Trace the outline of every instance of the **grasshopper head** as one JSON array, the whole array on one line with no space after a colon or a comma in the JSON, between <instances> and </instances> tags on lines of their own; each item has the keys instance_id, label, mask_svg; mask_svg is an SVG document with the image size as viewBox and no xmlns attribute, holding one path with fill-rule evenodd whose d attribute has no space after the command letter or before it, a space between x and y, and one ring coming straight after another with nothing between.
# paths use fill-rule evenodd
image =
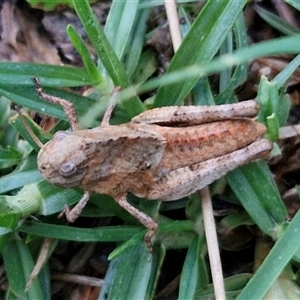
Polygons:
<instances>
[{"instance_id":1,"label":"grasshopper head","mask_svg":"<svg viewBox=\"0 0 300 300\"><path fill-rule=\"evenodd\" d=\"M70 132L57 132L52 139L42 147L38 154L38 167L43 177L54 185L67 188L79 186L86 173L86 168L87 158L82 145L82 140Z\"/></svg>"}]
</instances>

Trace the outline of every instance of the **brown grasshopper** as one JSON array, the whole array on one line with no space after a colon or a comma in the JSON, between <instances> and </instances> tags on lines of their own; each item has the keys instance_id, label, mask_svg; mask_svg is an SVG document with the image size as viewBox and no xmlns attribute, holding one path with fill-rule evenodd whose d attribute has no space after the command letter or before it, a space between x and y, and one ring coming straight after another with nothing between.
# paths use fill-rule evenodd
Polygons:
<instances>
[{"instance_id":1,"label":"brown grasshopper","mask_svg":"<svg viewBox=\"0 0 300 300\"><path fill-rule=\"evenodd\" d=\"M112 109L107 111L100 126L94 129L78 130L76 113L72 104L65 100L43 93L37 79L35 79L36 89L40 97L47 101L62 105L70 121L73 132L57 132L50 141L43 146L38 155L38 167L43 177L54 185L67 188L82 187L85 191L83 197L71 211L65 210L67 219L71 222L75 221L88 201L91 193L106 194L114 198L116 202L149 229L144 239L151 251L151 239L156 232L158 225L153 219L127 202L126 197L128 193L151 200L168 201L175 200L187 196L211 183L235 168L253 161L266 158L269 154L273 144L268 140L261 138L265 131L265 126L250 118L257 116L258 106L254 99L240 103L215 106L196 106L166 107L149 110L135 117L128 123L117 125L109 125L109 119Z\"/></svg>"}]
</instances>

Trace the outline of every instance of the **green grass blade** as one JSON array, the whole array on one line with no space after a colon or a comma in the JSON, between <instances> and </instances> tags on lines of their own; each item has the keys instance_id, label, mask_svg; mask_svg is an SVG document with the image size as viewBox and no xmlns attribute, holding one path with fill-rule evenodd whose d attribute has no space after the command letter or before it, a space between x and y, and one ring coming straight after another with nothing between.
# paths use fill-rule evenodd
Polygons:
<instances>
[{"instance_id":1,"label":"green grass blade","mask_svg":"<svg viewBox=\"0 0 300 300\"><path fill-rule=\"evenodd\" d=\"M261 18L271 25L273 27L278 30L284 34L288 35L299 34L300 31L298 29L284 21L283 20L283 19L268 11L257 5L255 8L255 10Z\"/></svg>"},{"instance_id":2,"label":"green grass blade","mask_svg":"<svg viewBox=\"0 0 300 300\"><path fill-rule=\"evenodd\" d=\"M298 0L285 0L285 2L289 4L295 8L296 9L300 11L300 4Z\"/></svg>"},{"instance_id":3,"label":"green grass blade","mask_svg":"<svg viewBox=\"0 0 300 300\"><path fill-rule=\"evenodd\" d=\"M89 4L87 0L77 1L73 0L73 4L77 14L81 21L94 48L103 65L111 78L115 85L120 87L125 88L130 86L130 82L127 76L125 69L115 53L112 48L100 25ZM142 112L145 109L142 103L136 95L127 101L122 102L130 118Z\"/></svg>"},{"instance_id":4,"label":"green grass blade","mask_svg":"<svg viewBox=\"0 0 300 300\"><path fill-rule=\"evenodd\" d=\"M68 25L67 29L67 33L77 51L78 51L82 59L86 69L90 76L91 80L92 80L94 85L96 85L100 83L103 79L97 67L93 61L90 53L84 42L77 32L73 25Z\"/></svg>"},{"instance_id":5,"label":"green grass blade","mask_svg":"<svg viewBox=\"0 0 300 300\"><path fill-rule=\"evenodd\" d=\"M118 59L122 61L126 52L126 48L131 38L131 34L134 24L136 18L138 13L138 9L139 1L113 1L110 10L109 14L106 21L104 32L118 58Z\"/></svg>"},{"instance_id":6,"label":"green grass blade","mask_svg":"<svg viewBox=\"0 0 300 300\"><path fill-rule=\"evenodd\" d=\"M160 5L164 5L164 0L140 0L141 4L140 3L139 8L151 8ZM198 2L198 0L176 0L176 3L179 4L189 3L194 2Z\"/></svg>"},{"instance_id":7,"label":"green grass blade","mask_svg":"<svg viewBox=\"0 0 300 300\"><path fill-rule=\"evenodd\" d=\"M102 226L98 228L80 228L68 226L59 225L43 223L39 222L33 222L25 221L18 230L22 232L39 236L52 238L57 239L61 239L70 241L87 242L114 242L125 241L129 239L134 235L140 232L145 231L141 226Z\"/></svg>"},{"instance_id":8,"label":"green grass blade","mask_svg":"<svg viewBox=\"0 0 300 300\"><path fill-rule=\"evenodd\" d=\"M1 82L0 85L0 93L14 102L20 105L48 115L62 119L67 121L68 119L64 112L62 107L45 101L40 98L37 94L32 82L30 86L22 85L8 85ZM44 92L48 93L55 96L65 99L73 103L75 107L76 111L79 116L84 114L86 112L86 108L91 106L96 102L93 99L86 97L81 96L54 88L43 88Z\"/></svg>"},{"instance_id":9,"label":"green grass blade","mask_svg":"<svg viewBox=\"0 0 300 300\"><path fill-rule=\"evenodd\" d=\"M276 83L278 87L282 87L289 79L298 67L299 67L300 63L300 55L297 55L294 59L289 62L287 66L278 74L276 76L272 81Z\"/></svg>"},{"instance_id":10,"label":"green grass blade","mask_svg":"<svg viewBox=\"0 0 300 300\"><path fill-rule=\"evenodd\" d=\"M234 89L240 85L246 80L247 74L247 63L244 63L237 66L234 70L229 72L229 77L227 81L227 85L222 89L220 89L219 95L215 98L215 102L218 104L230 103L234 102ZM231 45L232 49L234 46L238 50L247 47L247 38L246 40L247 35L245 23L242 13L241 12L235 23L233 28L234 42L232 40L233 45Z\"/></svg>"},{"instance_id":11,"label":"green grass blade","mask_svg":"<svg viewBox=\"0 0 300 300\"><path fill-rule=\"evenodd\" d=\"M203 250L205 247L205 239L202 235L202 237L195 237L192 241L189 248L184 264L181 276L180 286L178 299L184 300L187 299L198 299L198 293L208 285L209 279L205 261L203 255L204 255Z\"/></svg>"},{"instance_id":12,"label":"green grass blade","mask_svg":"<svg viewBox=\"0 0 300 300\"><path fill-rule=\"evenodd\" d=\"M11 146L6 147L8 148L2 149L0 147L0 169L3 169L19 164L22 158L22 152L21 154L18 150Z\"/></svg>"},{"instance_id":13,"label":"green grass blade","mask_svg":"<svg viewBox=\"0 0 300 300\"><path fill-rule=\"evenodd\" d=\"M293 256L298 250L300 246L299 232L300 224L300 211L298 211L284 232L274 246L262 264L246 286L237 298L241 300L249 299L262 299L265 294L281 273L284 269Z\"/></svg>"},{"instance_id":14,"label":"green grass blade","mask_svg":"<svg viewBox=\"0 0 300 300\"><path fill-rule=\"evenodd\" d=\"M126 71L129 77L131 78L132 74L135 72L141 56L143 49L145 38L145 34L147 27L147 22L149 18L150 12L150 11L145 9L139 13L134 24L133 32L132 33L130 42L128 45L126 54L127 54L125 63L126 67Z\"/></svg>"},{"instance_id":15,"label":"green grass blade","mask_svg":"<svg viewBox=\"0 0 300 300\"><path fill-rule=\"evenodd\" d=\"M1 62L0 67L1 85L5 85L8 84L16 86L23 85L33 85L31 78L38 76L40 79L42 86L61 87L74 87L79 86L90 85L93 83L91 80L89 75L86 70L81 69L73 67L69 67L52 65L43 64L27 63L23 63Z\"/></svg>"},{"instance_id":16,"label":"green grass blade","mask_svg":"<svg viewBox=\"0 0 300 300\"><path fill-rule=\"evenodd\" d=\"M194 22L191 29L173 58L167 72L169 74L183 67L203 62L207 63L214 57L227 34L232 27L236 19L245 5L246 1L208 1ZM155 107L159 106L174 105L181 104L186 96L194 86L201 74L200 74L195 78L181 81L180 83L167 88L163 87L159 88L154 104Z\"/></svg>"},{"instance_id":17,"label":"green grass blade","mask_svg":"<svg viewBox=\"0 0 300 300\"><path fill-rule=\"evenodd\" d=\"M260 43L238 50L231 54L226 54L214 59L209 63L202 63L187 67L182 67L181 70L169 73L159 78L155 78L136 88L136 92L142 93L150 91L158 87L163 87L172 86L176 83L180 83L184 80L189 80L210 75L221 71L230 67L242 64L256 58L274 55L281 53L288 53L290 54L299 53L300 43L300 35L293 35L295 36L275 39L265 42ZM122 97L127 98L133 94L133 89L123 91Z\"/></svg>"},{"instance_id":18,"label":"green grass blade","mask_svg":"<svg viewBox=\"0 0 300 300\"><path fill-rule=\"evenodd\" d=\"M139 5L139 1L113 1L106 23L104 31L114 50L119 59L124 63L127 74L130 78L136 69L142 50L144 43L146 29L150 11L147 9L138 9Z\"/></svg>"},{"instance_id":19,"label":"green grass blade","mask_svg":"<svg viewBox=\"0 0 300 300\"><path fill-rule=\"evenodd\" d=\"M91 42L96 52L100 59L113 81L116 86L127 87L129 83L127 76L123 67L112 48L99 23L89 4L87 0L77 1L73 0L73 4L77 14L80 19Z\"/></svg>"},{"instance_id":20,"label":"green grass blade","mask_svg":"<svg viewBox=\"0 0 300 300\"><path fill-rule=\"evenodd\" d=\"M229 173L226 177L228 183L235 194L245 209L254 221L266 235L270 235L276 239L278 232L275 230L278 229L278 225L284 223L287 217L287 212L279 194L277 187L265 162L260 162L258 163L252 163L237 169Z\"/></svg>"},{"instance_id":21,"label":"green grass blade","mask_svg":"<svg viewBox=\"0 0 300 300\"><path fill-rule=\"evenodd\" d=\"M11 102L7 98L3 97L1 97L0 100L0 127L1 127L6 123L11 112L10 106ZM1 137L2 139L2 136Z\"/></svg>"},{"instance_id":22,"label":"green grass blade","mask_svg":"<svg viewBox=\"0 0 300 300\"><path fill-rule=\"evenodd\" d=\"M99 299L104 299L108 300L117 299L153 299L153 295L155 288L161 265L165 255L165 252L163 248L155 249L153 253L149 255L149 251L143 242L128 251L124 252L112 260L105 278L105 282L100 294Z\"/></svg>"},{"instance_id":23,"label":"green grass blade","mask_svg":"<svg viewBox=\"0 0 300 300\"><path fill-rule=\"evenodd\" d=\"M34 183L35 184L29 184L23 187L18 193L18 194L11 196L1 196L0 199L1 204L5 205L7 208L13 212L18 213L22 213L22 217L27 216L36 212L37 212L41 205L42 201L42 196L38 188L38 185Z\"/></svg>"},{"instance_id":24,"label":"green grass blade","mask_svg":"<svg viewBox=\"0 0 300 300\"><path fill-rule=\"evenodd\" d=\"M193 103L196 105L213 105L215 104L211 89L210 83L207 77L204 77L199 79L193 88L191 92L191 93L193 97ZM185 38L189 31L191 27L191 25L188 16L184 10L183 6L179 6L179 11L178 13L180 18L184 20L184 24L180 24L180 28L183 38Z\"/></svg>"},{"instance_id":25,"label":"green grass blade","mask_svg":"<svg viewBox=\"0 0 300 300\"><path fill-rule=\"evenodd\" d=\"M31 254L27 245L20 240L16 239L13 239L6 245L3 251L3 257L9 285L10 292L18 299L45 299L42 290L41 286L38 279L34 280L31 286L25 294L25 285L29 277L32 270L33 270L34 264ZM49 300L49 296L45 298Z\"/></svg>"},{"instance_id":26,"label":"green grass blade","mask_svg":"<svg viewBox=\"0 0 300 300\"><path fill-rule=\"evenodd\" d=\"M39 171L37 170L29 170L27 171L11 173L0 178L0 193L4 193L21 187L38 181L42 179L42 178Z\"/></svg>"},{"instance_id":27,"label":"green grass blade","mask_svg":"<svg viewBox=\"0 0 300 300\"><path fill-rule=\"evenodd\" d=\"M148 79L156 72L157 68L156 54L155 53L152 49L148 49L142 53L138 62L136 66L134 66L135 72L132 74L131 79L133 83L140 83L138 84L144 83ZM131 73L130 68L134 62L128 62L128 66L129 66L128 72Z\"/></svg>"}]
</instances>

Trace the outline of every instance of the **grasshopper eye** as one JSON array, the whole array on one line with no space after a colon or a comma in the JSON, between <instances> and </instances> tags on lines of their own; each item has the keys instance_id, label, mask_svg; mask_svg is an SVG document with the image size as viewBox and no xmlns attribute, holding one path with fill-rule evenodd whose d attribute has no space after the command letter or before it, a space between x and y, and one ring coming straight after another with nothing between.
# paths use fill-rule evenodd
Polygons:
<instances>
[{"instance_id":1,"label":"grasshopper eye","mask_svg":"<svg viewBox=\"0 0 300 300\"><path fill-rule=\"evenodd\" d=\"M58 133L57 131L53 137L55 140L62 140L66 138L67 137L67 133L62 131L58 131Z\"/></svg>"},{"instance_id":2,"label":"grasshopper eye","mask_svg":"<svg viewBox=\"0 0 300 300\"><path fill-rule=\"evenodd\" d=\"M59 173L63 176L67 176L67 177L72 175L76 172L77 168L76 168L75 164L74 164L70 162L67 162L62 164L59 170Z\"/></svg>"}]
</instances>

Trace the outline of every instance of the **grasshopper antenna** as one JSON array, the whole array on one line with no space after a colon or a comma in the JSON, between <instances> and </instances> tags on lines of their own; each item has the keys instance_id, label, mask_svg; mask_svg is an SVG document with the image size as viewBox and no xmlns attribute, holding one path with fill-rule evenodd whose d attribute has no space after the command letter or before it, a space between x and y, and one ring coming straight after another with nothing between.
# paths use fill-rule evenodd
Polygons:
<instances>
[{"instance_id":1,"label":"grasshopper antenna","mask_svg":"<svg viewBox=\"0 0 300 300\"><path fill-rule=\"evenodd\" d=\"M43 148L44 145L41 142L38 138L36 134L34 133L32 129L28 124L20 110L17 107L16 109L20 117L20 119L23 125L26 129L30 135L31 137L37 145L41 148Z\"/></svg>"},{"instance_id":2,"label":"grasshopper antenna","mask_svg":"<svg viewBox=\"0 0 300 300\"><path fill-rule=\"evenodd\" d=\"M74 107L72 103L64 99L51 95L44 93L41 86L39 79L36 77L32 78L32 79L35 85L36 91L38 93L39 97L48 102L61 105L63 108L65 113L69 120L72 130L74 131L78 130L78 120L76 112Z\"/></svg>"}]
</instances>

